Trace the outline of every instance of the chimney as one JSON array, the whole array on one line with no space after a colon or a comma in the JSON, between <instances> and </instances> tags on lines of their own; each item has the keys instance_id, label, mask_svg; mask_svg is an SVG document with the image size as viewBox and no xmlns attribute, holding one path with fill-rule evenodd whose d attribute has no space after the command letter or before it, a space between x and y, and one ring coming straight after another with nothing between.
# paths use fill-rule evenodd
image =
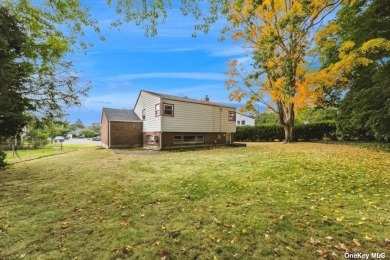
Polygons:
<instances>
[{"instance_id":1,"label":"chimney","mask_svg":"<svg viewBox=\"0 0 390 260\"><path fill-rule=\"evenodd\" d=\"M205 97L205 101L209 101L209 98L207 94Z\"/></svg>"}]
</instances>

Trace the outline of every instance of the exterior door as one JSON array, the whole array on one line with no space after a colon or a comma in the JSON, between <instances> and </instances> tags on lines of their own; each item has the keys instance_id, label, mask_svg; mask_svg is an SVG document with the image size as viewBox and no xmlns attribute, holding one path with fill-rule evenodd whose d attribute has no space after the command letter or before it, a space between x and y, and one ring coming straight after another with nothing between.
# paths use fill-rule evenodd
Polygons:
<instances>
[{"instance_id":1,"label":"exterior door","mask_svg":"<svg viewBox=\"0 0 390 260\"><path fill-rule=\"evenodd\" d=\"M231 133L226 133L226 143L229 144L231 143Z\"/></svg>"}]
</instances>

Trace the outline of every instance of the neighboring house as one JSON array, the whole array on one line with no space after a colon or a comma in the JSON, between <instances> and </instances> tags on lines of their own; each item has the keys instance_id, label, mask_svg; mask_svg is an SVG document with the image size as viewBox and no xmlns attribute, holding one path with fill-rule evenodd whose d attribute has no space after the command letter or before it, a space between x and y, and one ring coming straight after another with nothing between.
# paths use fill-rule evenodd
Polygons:
<instances>
[{"instance_id":1,"label":"neighboring house","mask_svg":"<svg viewBox=\"0 0 390 260\"><path fill-rule=\"evenodd\" d=\"M73 137L77 137L81 135L81 129L76 129L74 130L69 132L68 135L72 137L73 139Z\"/></svg>"},{"instance_id":2,"label":"neighboring house","mask_svg":"<svg viewBox=\"0 0 390 260\"><path fill-rule=\"evenodd\" d=\"M218 103L210 102L206 96L206 100L199 100L156 93L142 90L139 95L135 105L134 110L124 110L127 116L132 118L132 120L124 120L124 115L116 121L123 122L123 126L129 127L127 131L119 126L115 129L111 128L114 120L105 119L108 111L113 109L104 108L102 115L102 142L107 148L118 146L140 146L149 147L155 149L169 148L183 146L201 146L231 143L233 139L233 135L236 131L236 117L235 108ZM129 139L124 140L120 143L112 143L113 136L124 135L125 131L129 135ZM111 126L110 128L105 121L110 122ZM133 123L132 127L128 126L129 123ZM119 130L122 134L117 134ZM138 138L140 134L142 138ZM137 124L138 128L134 126Z\"/></svg>"},{"instance_id":3,"label":"neighboring house","mask_svg":"<svg viewBox=\"0 0 390 260\"><path fill-rule=\"evenodd\" d=\"M246 126L246 125L250 126L254 126L255 124L255 119L252 118L243 114L241 114L237 112L236 115L236 125L239 126Z\"/></svg>"}]
</instances>

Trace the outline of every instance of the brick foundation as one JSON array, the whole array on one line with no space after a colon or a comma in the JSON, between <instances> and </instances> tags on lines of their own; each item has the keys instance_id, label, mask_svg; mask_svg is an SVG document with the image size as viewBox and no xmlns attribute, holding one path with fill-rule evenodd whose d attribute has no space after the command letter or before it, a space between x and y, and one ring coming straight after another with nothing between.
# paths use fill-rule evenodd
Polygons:
<instances>
[{"instance_id":1,"label":"brick foundation","mask_svg":"<svg viewBox=\"0 0 390 260\"><path fill-rule=\"evenodd\" d=\"M209 145L226 144L226 140L227 134L225 133L208 133L190 132L186 132L182 133L178 132L164 132L162 135L162 144L163 148L165 147L186 146L196 146ZM194 144L174 144L174 136L203 136L204 138L204 143Z\"/></svg>"}]
</instances>

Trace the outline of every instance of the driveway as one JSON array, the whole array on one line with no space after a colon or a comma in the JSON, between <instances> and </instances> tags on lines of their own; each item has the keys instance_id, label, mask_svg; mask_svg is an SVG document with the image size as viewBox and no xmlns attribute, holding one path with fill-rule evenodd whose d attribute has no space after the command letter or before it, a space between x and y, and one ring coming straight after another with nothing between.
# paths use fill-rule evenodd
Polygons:
<instances>
[{"instance_id":1,"label":"driveway","mask_svg":"<svg viewBox=\"0 0 390 260\"><path fill-rule=\"evenodd\" d=\"M76 144L78 145L95 146L100 146L101 144L101 142L99 141L92 141L91 139L87 138L71 138L73 139L68 139L64 140L63 145L64 146L68 145L72 145Z\"/></svg>"}]
</instances>

